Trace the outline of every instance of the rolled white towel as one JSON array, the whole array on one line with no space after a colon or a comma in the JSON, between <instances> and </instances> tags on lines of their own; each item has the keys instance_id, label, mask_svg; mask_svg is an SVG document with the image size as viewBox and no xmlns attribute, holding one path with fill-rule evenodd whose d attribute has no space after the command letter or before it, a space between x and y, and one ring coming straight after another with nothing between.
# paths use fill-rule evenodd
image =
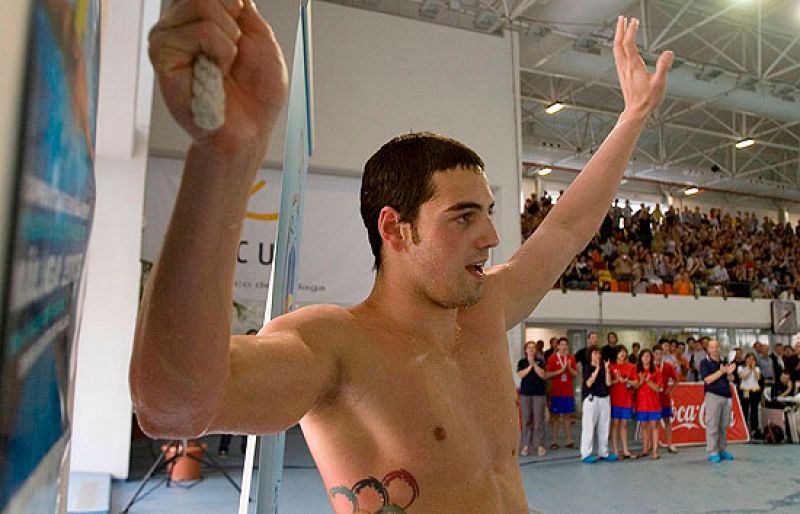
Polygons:
<instances>
[{"instance_id":1,"label":"rolled white towel","mask_svg":"<svg viewBox=\"0 0 800 514\"><path fill-rule=\"evenodd\" d=\"M224 124L225 118L225 97L222 73L218 65L201 53L195 61L193 67L192 98L191 107L196 125L205 130L216 130Z\"/></svg>"}]
</instances>

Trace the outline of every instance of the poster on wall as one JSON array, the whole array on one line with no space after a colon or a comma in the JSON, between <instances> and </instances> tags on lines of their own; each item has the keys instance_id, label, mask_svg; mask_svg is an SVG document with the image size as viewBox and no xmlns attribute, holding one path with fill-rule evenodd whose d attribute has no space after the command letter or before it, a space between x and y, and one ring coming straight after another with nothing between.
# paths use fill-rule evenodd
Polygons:
<instances>
[{"instance_id":1,"label":"poster on wall","mask_svg":"<svg viewBox=\"0 0 800 514\"><path fill-rule=\"evenodd\" d=\"M307 178L303 226L295 304L304 305L326 303L348 306L359 302L369 294L373 283L372 256L359 210L360 178L310 172ZM263 168L258 170L250 191L250 196L237 252L233 293L234 311L231 330L233 334L245 334L247 330L260 328L264 322L265 304L272 264L275 260L275 247L282 188L282 171ZM182 158L149 157L145 190L144 224L142 230L141 258L146 270L155 261L161 248L178 191L185 162Z\"/></svg>"},{"instance_id":2,"label":"poster on wall","mask_svg":"<svg viewBox=\"0 0 800 514\"><path fill-rule=\"evenodd\" d=\"M231 333L244 334L251 329L259 329L263 324L265 304L270 273L275 254L274 245L277 230L281 188L281 172L273 169L259 169L250 190L250 196L237 251L233 295L233 311ZM144 210L146 222L143 227L141 258L145 270L149 270L159 253L176 199L185 161L181 159L159 158L153 157L148 160Z\"/></svg>"},{"instance_id":3,"label":"poster on wall","mask_svg":"<svg viewBox=\"0 0 800 514\"><path fill-rule=\"evenodd\" d=\"M9 249L2 271L7 278L2 294L0 354L0 512L56 512L60 503L66 504L64 481L68 464L75 347L80 323L83 269L94 210L95 186L93 169L99 62L100 0L32 0L29 21L23 107L14 169L13 200L3 214L11 221L10 241L2 241Z\"/></svg>"}]
</instances>

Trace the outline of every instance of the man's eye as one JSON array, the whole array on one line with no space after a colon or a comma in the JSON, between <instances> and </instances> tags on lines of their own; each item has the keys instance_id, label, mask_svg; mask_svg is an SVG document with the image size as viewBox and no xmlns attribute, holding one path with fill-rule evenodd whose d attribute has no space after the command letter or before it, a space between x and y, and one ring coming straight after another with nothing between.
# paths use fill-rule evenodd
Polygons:
<instances>
[{"instance_id":1,"label":"man's eye","mask_svg":"<svg viewBox=\"0 0 800 514\"><path fill-rule=\"evenodd\" d=\"M467 213L462 215L457 218L456 219L457 222L463 224L467 223L471 220L472 216L472 213Z\"/></svg>"}]
</instances>

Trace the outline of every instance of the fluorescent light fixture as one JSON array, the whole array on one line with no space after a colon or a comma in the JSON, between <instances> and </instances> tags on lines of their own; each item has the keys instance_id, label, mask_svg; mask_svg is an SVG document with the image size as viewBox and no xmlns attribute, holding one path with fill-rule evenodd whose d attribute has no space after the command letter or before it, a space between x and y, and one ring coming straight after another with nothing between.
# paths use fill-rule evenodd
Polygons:
<instances>
[{"instance_id":1,"label":"fluorescent light fixture","mask_svg":"<svg viewBox=\"0 0 800 514\"><path fill-rule=\"evenodd\" d=\"M552 169L549 167L546 167L542 168L537 172L539 176L545 176L550 174L551 172L552 174Z\"/></svg>"},{"instance_id":2,"label":"fluorescent light fixture","mask_svg":"<svg viewBox=\"0 0 800 514\"><path fill-rule=\"evenodd\" d=\"M562 110L566 107L563 103L559 102L553 102L545 108L545 112L548 114L554 114Z\"/></svg>"},{"instance_id":3,"label":"fluorescent light fixture","mask_svg":"<svg viewBox=\"0 0 800 514\"><path fill-rule=\"evenodd\" d=\"M752 138L745 138L735 143L735 148L737 149L741 149L746 148L755 144L755 140Z\"/></svg>"},{"instance_id":4,"label":"fluorescent light fixture","mask_svg":"<svg viewBox=\"0 0 800 514\"><path fill-rule=\"evenodd\" d=\"M700 192L700 190L696 187L689 187L691 188L687 188L684 192L684 195L689 196L694 195Z\"/></svg>"}]
</instances>

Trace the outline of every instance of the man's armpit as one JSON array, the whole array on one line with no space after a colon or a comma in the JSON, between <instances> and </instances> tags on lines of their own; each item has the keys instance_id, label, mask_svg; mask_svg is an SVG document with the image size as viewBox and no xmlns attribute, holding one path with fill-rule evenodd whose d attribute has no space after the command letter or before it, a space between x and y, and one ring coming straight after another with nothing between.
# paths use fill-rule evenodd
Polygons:
<instances>
[{"instance_id":1,"label":"man's armpit","mask_svg":"<svg viewBox=\"0 0 800 514\"><path fill-rule=\"evenodd\" d=\"M371 476L360 480L351 487L341 485L331 488L329 492L331 503L335 506L341 503L347 506L350 512L357 513L384 514L409 514L409 509L420 495L419 486L411 473L403 469L388 472L381 480Z\"/></svg>"}]
</instances>

